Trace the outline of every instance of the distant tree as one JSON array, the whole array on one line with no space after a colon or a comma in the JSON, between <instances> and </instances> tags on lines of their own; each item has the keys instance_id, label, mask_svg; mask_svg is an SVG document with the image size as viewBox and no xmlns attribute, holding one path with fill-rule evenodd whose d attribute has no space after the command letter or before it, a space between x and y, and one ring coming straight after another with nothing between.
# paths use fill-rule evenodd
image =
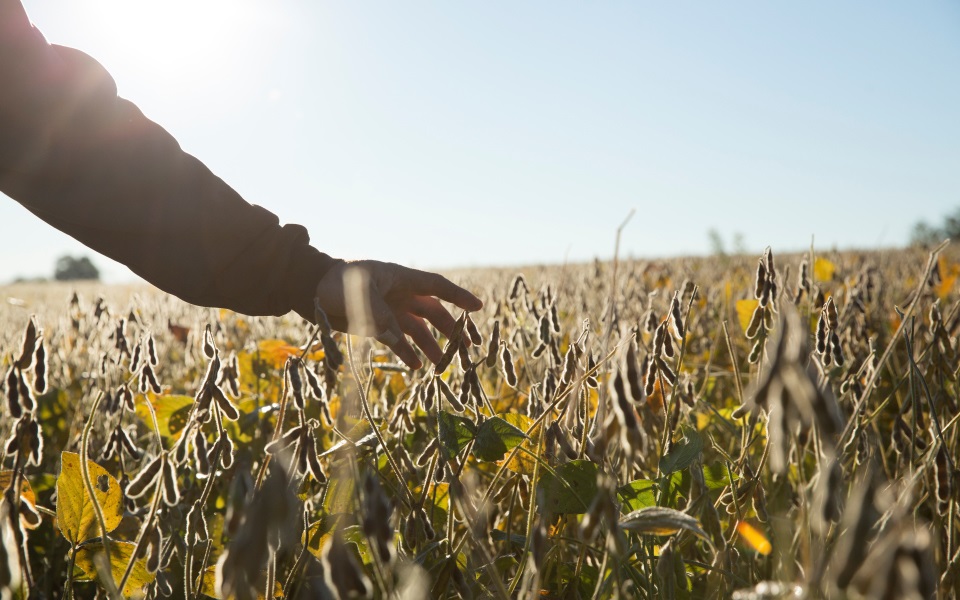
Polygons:
<instances>
[{"instance_id":1,"label":"distant tree","mask_svg":"<svg viewBox=\"0 0 960 600\"><path fill-rule=\"evenodd\" d=\"M916 223L911 233L910 244L918 246L930 246L935 245L947 238L954 240L960 240L960 206L951 213L945 216L941 227L933 226L923 221Z\"/></svg>"},{"instance_id":2,"label":"distant tree","mask_svg":"<svg viewBox=\"0 0 960 600\"><path fill-rule=\"evenodd\" d=\"M707 231L708 240L711 252L713 256L723 257L727 255L725 244L722 236L718 230L714 228L712 228Z\"/></svg>"},{"instance_id":3,"label":"distant tree","mask_svg":"<svg viewBox=\"0 0 960 600\"><path fill-rule=\"evenodd\" d=\"M950 214L945 217L942 233L944 238L960 239L960 208L957 208Z\"/></svg>"},{"instance_id":4,"label":"distant tree","mask_svg":"<svg viewBox=\"0 0 960 600\"><path fill-rule=\"evenodd\" d=\"M713 256L724 257L728 255L727 247L722 235L716 228L712 228L707 231L708 242ZM733 254L743 254L747 253L745 238L744 234L740 232L735 232L732 237L732 250Z\"/></svg>"},{"instance_id":5,"label":"distant tree","mask_svg":"<svg viewBox=\"0 0 960 600\"><path fill-rule=\"evenodd\" d=\"M100 276L99 271L91 261L86 257L77 258L70 256L65 256L58 258L55 267L54 279L60 281L89 280L99 280Z\"/></svg>"},{"instance_id":6,"label":"distant tree","mask_svg":"<svg viewBox=\"0 0 960 600\"><path fill-rule=\"evenodd\" d=\"M910 241L910 245L923 247L937 245L944 237L938 228L930 226L928 223L922 221L915 224L911 233Z\"/></svg>"}]
</instances>

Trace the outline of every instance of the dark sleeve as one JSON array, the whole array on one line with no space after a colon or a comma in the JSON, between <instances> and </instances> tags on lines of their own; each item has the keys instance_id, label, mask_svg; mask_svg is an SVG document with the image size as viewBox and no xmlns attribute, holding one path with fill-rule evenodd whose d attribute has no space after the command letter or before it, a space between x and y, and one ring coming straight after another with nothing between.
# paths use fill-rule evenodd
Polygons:
<instances>
[{"instance_id":1,"label":"dark sleeve","mask_svg":"<svg viewBox=\"0 0 960 600\"><path fill-rule=\"evenodd\" d=\"M120 262L156 286L193 304L227 308L251 315L281 315L293 310L313 321L313 299L317 283L335 261L309 245L307 230L299 225L280 226L276 215L245 201L197 159L183 151L169 133L145 117L135 105L118 97L114 81L99 63L77 50L51 45L28 22L21 9L0 18L0 190L50 224L93 249ZM9 14L9 0L0 2Z\"/></svg>"}]
</instances>

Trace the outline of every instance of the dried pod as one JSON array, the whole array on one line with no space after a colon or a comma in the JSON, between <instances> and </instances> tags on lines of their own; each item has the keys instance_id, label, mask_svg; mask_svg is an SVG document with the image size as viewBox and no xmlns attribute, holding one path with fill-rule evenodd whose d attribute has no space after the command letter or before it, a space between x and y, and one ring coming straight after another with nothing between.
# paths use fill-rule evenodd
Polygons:
<instances>
[{"instance_id":1,"label":"dried pod","mask_svg":"<svg viewBox=\"0 0 960 600\"><path fill-rule=\"evenodd\" d=\"M654 393L657 375L657 368L658 360L649 360L644 379L644 394L649 397Z\"/></svg>"},{"instance_id":2,"label":"dried pod","mask_svg":"<svg viewBox=\"0 0 960 600\"><path fill-rule=\"evenodd\" d=\"M299 439L304 427L299 425L289 430L279 438L270 442L265 446L264 451L268 454L274 455L294 444Z\"/></svg>"},{"instance_id":3,"label":"dried pod","mask_svg":"<svg viewBox=\"0 0 960 600\"><path fill-rule=\"evenodd\" d=\"M663 355L669 358L674 358L676 354L673 341L671 336L665 334L663 340Z\"/></svg>"},{"instance_id":4,"label":"dried pod","mask_svg":"<svg viewBox=\"0 0 960 600\"><path fill-rule=\"evenodd\" d=\"M666 331L666 322L662 322L658 327L654 335L654 356L661 356L664 350L665 340L667 336Z\"/></svg>"},{"instance_id":5,"label":"dried pod","mask_svg":"<svg viewBox=\"0 0 960 600\"><path fill-rule=\"evenodd\" d=\"M20 399L18 375L15 366L11 365L6 377L6 388L8 404L8 409L11 417L18 420L22 415L23 410L20 403Z\"/></svg>"},{"instance_id":6,"label":"dried pod","mask_svg":"<svg viewBox=\"0 0 960 600\"><path fill-rule=\"evenodd\" d=\"M18 388L19 401L24 411L33 412L37 406L32 391L24 379L22 372L18 372L17 382Z\"/></svg>"},{"instance_id":7,"label":"dried pod","mask_svg":"<svg viewBox=\"0 0 960 600\"><path fill-rule=\"evenodd\" d=\"M438 395L436 385L431 381L425 384L421 384L419 391L421 398L421 404L425 411L429 412L433 410L434 400Z\"/></svg>"},{"instance_id":8,"label":"dried pod","mask_svg":"<svg viewBox=\"0 0 960 600\"><path fill-rule=\"evenodd\" d=\"M42 456L43 446L43 437L39 422L31 418L28 425L27 430L28 446L30 455L26 465L39 466Z\"/></svg>"},{"instance_id":9,"label":"dried pod","mask_svg":"<svg viewBox=\"0 0 960 600\"><path fill-rule=\"evenodd\" d=\"M830 330L835 332L839 327L839 317L837 308L832 295L827 301L823 310L827 318L827 323Z\"/></svg>"},{"instance_id":10,"label":"dried pod","mask_svg":"<svg viewBox=\"0 0 960 600\"><path fill-rule=\"evenodd\" d=\"M761 327L763 320L765 310L762 306L758 305L753 312L746 331L746 335L749 340L755 338Z\"/></svg>"},{"instance_id":11,"label":"dried pod","mask_svg":"<svg viewBox=\"0 0 960 600\"><path fill-rule=\"evenodd\" d=\"M952 473L946 451L945 447L941 444L935 457L934 468L935 496L937 500L937 509L939 514L945 515L949 509L950 500L953 495L952 491L953 489Z\"/></svg>"},{"instance_id":12,"label":"dried pod","mask_svg":"<svg viewBox=\"0 0 960 600\"><path fill-rule=\"evenodd\" d=\"M197 428L193 440L193 454L196 471L200 474L208 475L211 471L209 458L208 456L209 450L207 446L206 435L202 432L200 428ZM185 448L187 446L185 442L180 445Z\"/></svg>"},{"instance_id":13,"label":"dried pod","mask_svg":"<svg viewBox=\"0 0 960 600\"><path fill-rule=\"evenodd\" d=\"M164 461L160 455L152 459L141 470L134 479L130 482L125 491L126 495L131 498L137 498L141 496L152 483L156 481L158 475L163 467Z\"/></svg>"},{"instance_id":14,"label":"dried pod","mask_svg":"<svg viewBox=\"0 0 960 600\"><path fill-rule=\"evenodd\" d=\"M839 337L837 335L834 331L831 335L831 343L833 360L836 365L842 367L845 361Z\"/></svg>"},{"instance_id":15,"label":"dried pod","mask_svg":"<svg viewBox=\"0 0 960 600\"><path fill-rule=\"evenodd\" d=\"M498 319L494 324L493 329L487 350L486 361L485 361L487 368L493 368L497 360L499 347L501 339L500 332L500 323Z\"/></svg>"},{"instance_id":16,"label":"dried pod","mask_svg":"<svg viewBox=\"0 0 960 600\"><path fill-rule=\"evenodd\" d=\"M216 353L216 346L212 334L210 325L206 324L204 331L202 349L204 356L208 359L212 359Z\"/></svg>"},{"instance_id":17,"label":"dried pod","mask_svg":"<svg viewBox=\"0 0 960 600\"><path fill-rule=\"evenodd\" d=\"M321 464L320 464L314 436L310 435L308 440L306 440L307 462L308 471L319 484L326 484L327 478Z\"/></svg>"},{"instance_id":18,"label":"dried pod","mask_svg":"<svg viewBox=\"0 0 960 600\"><path fill-rule=\"evenodd\" d=\"M761 299L764 294L764 291L766 287L767 277L767 271L763 259L761 259L758 264L755 282L755 298Z\"/></svg>"},{"instance_id":19,"label":"dried pod","mask_svg":"<svg viewBox=\"0 0 960 600\"><path fill-rule=\"evenodd\" d=\"M432 457L434 453L439 447L439 443L437 438L433 438L422 453L416 458L416 465L420 467L426 466L426 465Z\"/></svg>"},{"instance_id":20,"label":"dried pod","mask_svg":"<svg viewBox=\"0 0 960 600\"><path fill-rule=\"evenodd\" d=\"M136 373L141 366L142 354L142 343L139 339L138 341L134 346L133 352L129 364L129 369L130 373Z\"/></svg>"},{"instance_id":21,"label":"dried pod","mask_svg":"<svg viewBox=\"0 0 960 600\"><path fill-rule=\"evenodd\" d=\"M643 401L641 377L638 368L635 343L629 342L628 349L624 361L625 362L626 378L629 389L629 393L630 397L633 402L638 402Z\"/></svg>"},{"instance_id":22,"label":"dried pod","mask_svg":"<svg viewBox=\"0 0 960 600\"><path fill-rule=\"evenodd\" d=\"M818 354L822 355L826 354L828 337L827 330L827 320L825 315L825 311L822 311L818 320L816 332L816 350Z\"/></svg>"},{"instance_id":23,"label":"dried pod","mask_svg":"<svg viewBox=\"0 0 960 600\"><path fill-rule=\"evenodd\" d=\"M447 383L443 379L439 377L435 377L434 380L435 384L440 392L451 404L455 403L459 403L459 401L454 393Z\"/></svg>"},{"instance_id":24,"label":"dried pod","mask_svg":"<svg viewBox=\"0 0 960 600\"><path fill-rule=\"evenodd\" d=\"M501 349L500 358L500 365L502 373L507 384L514 388L518 385L518 379L515 370L511 353L507 345L503 345Z\"/></svg>"},{"instance_id":25,"label":"dried pod","mask_svg":"<svg viewBox=\"0 0 960 600\"><path fill-rule=\"evenodd\" d=\"M658 370L663 376L671 385L675 383L676 379L676 375L670 366L661 358L657 357L656 360Z\"/></svg>"},{"instance_id":26,"label":"dried pod","mask_svg":"<svg viewBox=\"0 0 960 600\"><path fill-rule=\"evenodd\" d=\"M15 366L22 371L28 370L32 363L38 339L38 330L35 321L35 317L31 316L28 322L27 327L24 333L24 337L22 341L21 352L20 356L15 363Z\"/></svg>"},{"instance_id":27,"label":"dried pod","mask_svg":"<svg viewBox=\"0 0 960 600\"><path fill-rule=\"evenodd\" d=\"M753 364L759 361L760 355L762 351L763 345L762 340L757 340L753 346L748 356L748 362Z\"/></svg>"},{"instance_id":28,"label":"dried pod","mask_svg":"<svg viewBox=\"0 0 960 600\"><path fill-rule=\"evenodd\" d=\"M456 412L461 413L465 410L465 406L468 400L470 394L469 383L465 378L461 384L461 393L459 397L451 392L452 390L441 379L437 378L438 382L438 386L446 386L446 390L450 390L449 394L443 394L451 406Z\"/></svg>"},{"instance_id":29,"label":"dried pod","mask_svg":"<svg viewBox=\"0 0 960 600\"><path fill-rule=\"evenodd\" d=\"M300 373L300 360L294 357L289 357L286 363L286 368L287 376L289 380L296 407L301 411L305 408L305 403L303 393L303 385Z\"/></svg>"},{"instance_id":30,"label":"dried pod","mask_svg":"<svg viewBox=\"0 0 960 600\"><path fill-rule=\"evenodd\" d=\"M478 346L482 345L483 339L474 321L468 315L465 321L465 326L470 342L475 345Z\"/></svg>"},{"instance_id":31,"label":"dried pod","mask_svg":"<svg viewBox=\"0 0 960 600\"><path fill-rule=\"evenodd\" d=\"M343 363L343 355L336 342L330 334L326 333L321 333L321 340L324 350L324 362L327 369L335 373Z\"/></svg>"},{"instance_id":32,"label":"dried pod","mask_svg":"<svg viewBox=\"0 0 960 600\"><path fill-rule=\"evenodd\" d=\"M685 336L685 329L682 317L680 304L679 293L675 292L669 311L669 322L671 327L671 331L678 341L682 341Z\"/></svg>"},{"instance_id":33,"label":"dried pod","mask_svg":"<svg viewBox=\"0 0 960 600\"><path fill-rule=\"evenodd\" d=\"M139 383L139 389L141 393L145 394L150 391L156 394L160 394L162 389L150 364L147 364L141 369Z\"/></svg>"},{"instance_id":34,"label":"dried pod","mask_svg":"<svg viewBox=\"0 0 960 600\"><path fill-rule=\"evenodd\" d=\"M463 313L455 324L454 331L444 347L443 353L440 359L434 366L434 375L440 375L446 370L452 361L454 356L459 350L464 325L466 320L467 314Z\"/></svg>"},{"instance_id":35,"label":"dried pod","mask_svg":"<svg viewBox=\"0 0 960 600\"><path fill-rule=\"evenodd\" d=\"M169 506L176 506L180 501L180 494L177 482L176 473L173 462L168 459L165 454L162 460L161 479L163 490L163 500Z\"/></svg>"},{"instance_id":36,"label":"dried pod","mask_svg":"<svg viewBox=\"0 0 960 600\"><path fill-rule=\"evenodd\" d=\"M120 400L122 400L121 405L127 410L133 412L135 411L135 400L133 392L127 386L122 386L118 392Z\"/></svg>"},{"instance_id":37,"label":"dried pod","mask_svg":"<svg viewBox=\"0 0 960 600\"><path fill-rule=\"evenodd\" d=\"M238 410L218 386L212 384L210 391L220 410L223 417L229 420L234 421L238 420L240 415Z\"/></svg>"},{"instance_id":38,"label":"dried pod","mask_svg":"<svg viewBox=\"0 0 960 600\"><path fill-rule=\"evenodd\" d=\"M117 435L118 441L121 448L134 460L139 460L141 453L138 447L133 442L126 431L119 427L115 431Z\"/></svg>"},{"instance_id":39,"label":"dried pod","mask_svg":"<svg viewBox=\"0 0 960 600\"><path fill-rule=\"evenodd\" d=\"M472 367L473 363L470 357L467 343L465 339L461 338L460 342L457 349L458 362L462 370L466 370Z\"/></svg>"},{"instance_id":40,"label":"dried pod","mask_svg":"<svg viewBox=\"0 0 960 600\"><path fill-rule=\"evenodd\" d=\"M150 365L155 366L158 364L158 358L154 336L150 334L147 339L147 355Z\"/></svg>"},{"instance_id":41,"label":"dried pod","mask_svg":"<svg viewBox=\"0 0 960 600\"><path fill-rule=\"evenodd\" d=\"M147 556L146 567L149 573L156 573L160 567L160 562L162 542L161 534L158 527L155 526L147 532Z\"/></svg>"},{"instance_id":42,"label":"dried pod","mask_svg":"<svg viewBox=\"0 0 960 600\"><path fill-rule=\"evenodd\" d=\"M585 377L585 382L587 386L594 389L598 388L598 382L596 373L597 369L597 364L592 354L588 356L587 373L590 373Z\"/></svg>"},{"instance_id":43,"label":"dried pod","mask_svg":"<svg viewBox=\"0 0 960 600\"><path fill-rule=\"evenodd\" d=\"M518 274L515 278L512 284L509 299L512 300L516 299L521 293L526 295L529 291L525 278L522 274Z\"/></svg>"},{"instance_id":44,"label":"dried pod","mask_svg":"<svg viewBox=\"0 0 960 600\"><path fill-rule=\"evenodd\" d=\"M305 367L304 370L309 389L314 398L321 401L325 400L325 394L317 376L310 368Z\"/></svg>"},{"instance_id":45,"label":"dried pod","mask_svg":"<svg viewBox=\"0 0 960 600\"><path fill-rule=\"evenodd\" d=\"M47 371L46 354L44 343L42 338L36 348L34 363L34 391L39 394L43 394L46 390L46 375Z\"/></svg>"}]
</instances>

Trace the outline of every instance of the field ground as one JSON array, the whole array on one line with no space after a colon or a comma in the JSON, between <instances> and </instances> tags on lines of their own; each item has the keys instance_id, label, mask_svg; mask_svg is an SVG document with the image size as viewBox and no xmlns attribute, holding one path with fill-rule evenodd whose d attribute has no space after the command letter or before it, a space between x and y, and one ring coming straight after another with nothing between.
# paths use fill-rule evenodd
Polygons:
<instances>
[{"instance_id":1,"label":"field ground","mask_svg":"<svg viewBox=\"0 0 960 600\"><path fill-rule=\"evenodd\" d=\"M461 334L446 343L446 364L410 373L380 346L339 334L317 334L300 318L252 318L224 310L190 306L147 286L29 284L0 286L0 433L4 439L0 480L7 491L0 509L0 598L114 595L160 597L363 597L730 598L952 598L960 585L958 371L960 253L949 247L931 260L920 250L749 256L457 271L450 276L479 294L486 308L461 320Z\"/></svg>"}]
</instances>

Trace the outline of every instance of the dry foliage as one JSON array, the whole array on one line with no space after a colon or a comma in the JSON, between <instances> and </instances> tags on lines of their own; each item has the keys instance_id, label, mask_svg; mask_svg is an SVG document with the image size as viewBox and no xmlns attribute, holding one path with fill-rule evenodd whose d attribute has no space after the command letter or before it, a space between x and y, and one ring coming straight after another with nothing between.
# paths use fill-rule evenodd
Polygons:
<instances>
[{"instance_id":1,"label":"dry foliage","mask_svg":"<svg viewBox=\"0 0 960 600\"><path fill-rule=\"evenodd\" d=\"M461 272L458 279L485 299L485 311L462 316L439 365L410 373L380 347L293 319L260 319L190 306L151 291L11 287L0 291L1 435L0 598L112 597L243 598L383 597L718 598L949 598L960 584L958 481L958 265L947 252L776 256L768 249L761 258L659 261L524 269L524 276L495 269Z\"/></svg>"}]
</instances>

